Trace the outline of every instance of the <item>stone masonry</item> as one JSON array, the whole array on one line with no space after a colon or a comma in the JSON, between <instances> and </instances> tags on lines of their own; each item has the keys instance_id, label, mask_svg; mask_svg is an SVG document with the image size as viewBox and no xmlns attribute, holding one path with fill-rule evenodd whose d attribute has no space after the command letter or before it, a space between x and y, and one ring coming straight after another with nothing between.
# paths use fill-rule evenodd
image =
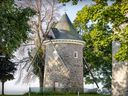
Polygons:
<instances>
[{"instance_id":1,"label":"stone masonry","mask_svg":"<svg viewBox=\"0 0 128 96\"><path fill-rule=\"evenodd\" d=\"M112 74L112 96L128 96L128 62L116 62L118 61L114 60L114 56L113 58L113 62L112 65L113 63ZM112 51L113 53L113 57L114 55L118 50L120 46L120 43L116 41L117 42L113 41L113 46L112 44L113 49Z\"/></svg>"},{"instance_id":2,"label":"stone masonry","mask_svg":"<svg viewBox=\"0 0 128 96\"><path fill-rule=\"evenodd\" d=\"M45 42L46 48L45 64L44 79L44 88L53 91L68 91L72 92L83 91L83 52L84 42L80 40L76 40L58 39L51 40L53 41L48 40Z\"/></svg>"}]
</instances>

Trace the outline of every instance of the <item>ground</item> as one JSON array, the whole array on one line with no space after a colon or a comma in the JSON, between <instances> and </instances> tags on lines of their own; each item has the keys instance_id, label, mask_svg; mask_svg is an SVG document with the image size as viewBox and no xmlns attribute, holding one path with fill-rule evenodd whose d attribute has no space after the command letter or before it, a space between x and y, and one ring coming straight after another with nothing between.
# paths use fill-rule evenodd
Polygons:
<instances>
[{"instance_id":1,"label":"ground","mask_svg":"<svg viewBox=\"0 0 128 96\"><path fill-rule=\"evenodd\" d=\"M45 94L37 94L33 93L29 94L28 93L24 95L4 95L7 96L78 96L77 94L73 94L69 93L65 94L53 94L49 93ZM109 95L103 95L99 94L91 93L89 94L80 94L79 96L111 96ZM0 96L2 96L1 94Z\"/></svg>"}]
</instances>

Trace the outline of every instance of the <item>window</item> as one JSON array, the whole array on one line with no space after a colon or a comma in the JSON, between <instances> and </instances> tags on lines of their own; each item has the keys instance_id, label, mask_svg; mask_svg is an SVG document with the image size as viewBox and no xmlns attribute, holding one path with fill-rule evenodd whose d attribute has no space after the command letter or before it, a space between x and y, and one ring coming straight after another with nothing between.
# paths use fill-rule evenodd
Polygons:
<instances>
[{"instance_id":1,"label":"window","mask_svg":"<svg viewBox=\"0 0 128 96\"><path fill-rule=\"evenodd\" d=\"M55 81L54 84L54 89L59 88L63 88L63 84L59 82Z\"/></svg>"},{"instance_id":2,"label":"window","mask_svg":"<svg viewBox=\"0 0 128 96\"><path fill-rule=\"evenodd\" d=\"M78 58L78 52L76 50L74 53L74 58Z\"/></svg>"},{"instance_id":3,"label":"window","mask_svg":"<svg viewBox=\"0 0 128 96\"><path fill-rule=\"evenodd\" d=\"M55 88L58 88L59 86L59 82L55 82Z\"/></svg>"}]
</instances>

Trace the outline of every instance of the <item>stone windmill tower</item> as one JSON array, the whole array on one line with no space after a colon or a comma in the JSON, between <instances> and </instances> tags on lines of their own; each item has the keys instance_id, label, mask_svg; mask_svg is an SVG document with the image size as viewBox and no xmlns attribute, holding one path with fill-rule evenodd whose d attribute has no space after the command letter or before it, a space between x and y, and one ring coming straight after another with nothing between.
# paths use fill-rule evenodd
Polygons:
<instances>
[{"instance_id":1,"label":"stone windmill tower","mask_svg":"<svg viewBox=\"0 0 128 96\"><path fill-rule=\"evenodd\" d=\"M44 88L50 90L54 91L59 90L75 92L78 91L83 91L83 48L85 43L84 42L76 31L68 17L66 13L65 13L55 27L55 28L52 29L53 35L54 33L54 38L50 40L46 40L45 42L46 48L45 62L44 75L44 80L43 85L44 83Z\"/></svg>"}]
</instances>

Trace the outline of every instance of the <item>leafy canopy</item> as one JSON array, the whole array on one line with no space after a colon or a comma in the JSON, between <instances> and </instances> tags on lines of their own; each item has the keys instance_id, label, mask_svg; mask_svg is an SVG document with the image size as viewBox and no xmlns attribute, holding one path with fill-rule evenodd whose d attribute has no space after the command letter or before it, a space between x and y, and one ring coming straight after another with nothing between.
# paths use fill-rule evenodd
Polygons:
<instances>
[{"instance_id":1,"label":"leafy canopy","mask_svg":"<svg viewBox=\"0 0 128 96\"><path fill-rule=\"evenodd\" d=\"M16 65L10 61L9 62L9 58L5 57L1 57L0 60L0 81L2 82L6 82L8 80L14 79L14 76L13 75L16 70Z\"/></svg>"},{"instance_id":2,"label":"leafy canopy","mask_svg":"<svg viewBox=\"0 0 128 96\"><path fill-rule=\"evenodd\" d=\"M22 9L17 7L14 3L14 0L0 0L0 53L8 55L11 55L14 50L16 50L16 48L20 46L20 44L24 42L27 38L27 35L29 31L30 31L29 26L27 22L28 21L30 16L34 15L34 11L33 11L29 8Z\"/></svg>"},{"instance_id":3,"label":"leafy canopy","mask_svg":"<svg viewBox=\"0 0 128 96\"><path fill-rule=\"evenodd\" d=\"M83 0L57 0L61 3L66 3L71 1L73 5L79 4L77 3L80 1L85 1ZM97 3L98 4L107 4L107 1L117 1L115 0L92 0L92 1ZM116 0L119 1L121 0Z\"/></svg>"},{"instance_id":4,"label":"leafy canopy","mask_svg":"<svg viewBox=\"0 0 128 96\"><path fill-rule=\"evenodd\" d=\"M120 0L113 2L113 4L111 6L107 4L107 1L109 0L93 0L97 3L95 5L87 6L86 6L81 10L77 13L77 16L75 20L74 19L74 23L77 29L80 33L83 33L83 39L86 43L86 45L84 51L84 55L86 58L87 62L89 62L90 63L94 73L96 76L96 80L101 82L105 85L103 86L109 87L111 86L110 81L111 83L112 57L112 41L114 40L118 40L121 42L121 46L117 54L115 55L116 59L121 60L128 60L128 51L126 45L127 47L128 37L127 37L128 32L127 27L124 28L122 32L124 33L122 33L118 30L122 30L119 27L121 24L127 20L127 18L125 15L128 11L128 4L126 0ZM86 80L90 82L90 78L91 79L89 75L88 76L86 70L85 72ZM118 34L114 34L115 30L119 32ZM99 1L104 1L104 3L102 2ZM120 37L119 35L120 33Z\"/></svg>"}]
</instances>

